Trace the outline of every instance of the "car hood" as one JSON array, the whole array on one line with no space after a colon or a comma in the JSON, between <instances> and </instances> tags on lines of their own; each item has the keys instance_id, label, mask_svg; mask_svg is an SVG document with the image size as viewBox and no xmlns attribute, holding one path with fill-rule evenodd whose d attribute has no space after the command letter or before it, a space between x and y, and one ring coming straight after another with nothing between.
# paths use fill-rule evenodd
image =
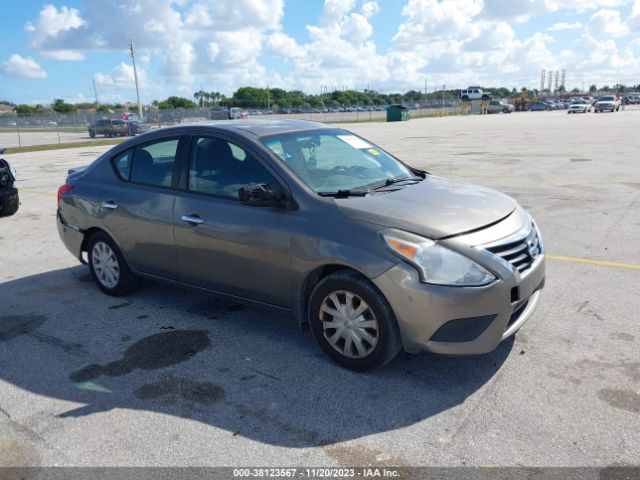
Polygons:
<instances>
[{"instance_id":1,"label":"car hood","mask_svg":"<svg viewBox=\"0 0 640 480\"><path fill-rule=\"evenodd\" d=\"M352 197L336 200L338 206L344 214L354 219L380 225L384 227L397 228L436 239L455 235L474 230L498 222L511 214L517 206L516 201L508 196L487 188L454 181L430 175L417 184L403 187L399 190L385 193L372 194L365 197Z\"/></svg>"},{"instance_id":2,"label":"car hood","mask_svg":"<svg viewBox=\"0 0 640 480\"><path fill-rule=\"evenodd\" d=\"M605 101L601 101L595 102L598 104L612 104L616 101L611 100L607 100Z\"/></svg>"}]
</instances>

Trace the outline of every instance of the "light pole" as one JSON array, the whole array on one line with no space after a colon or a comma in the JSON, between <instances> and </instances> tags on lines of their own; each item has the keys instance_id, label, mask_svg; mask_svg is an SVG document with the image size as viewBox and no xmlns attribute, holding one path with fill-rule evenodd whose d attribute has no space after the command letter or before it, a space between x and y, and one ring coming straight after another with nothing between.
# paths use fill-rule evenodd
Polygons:
<instances>
[{"instance_id":1,"label":"light pole","mask_svg":"<svg viewBox=\"0 0 640 480\"><path fill-rule=\"evenodd\" d=\"M141 105L139 91L138 78L135 60L135 53L132 39L129 44L130 49L130 53L132 58L134 74L135 83L137 100L138 112L139 121L143 121L143 118Z\"/></svg>"}]
</instances>

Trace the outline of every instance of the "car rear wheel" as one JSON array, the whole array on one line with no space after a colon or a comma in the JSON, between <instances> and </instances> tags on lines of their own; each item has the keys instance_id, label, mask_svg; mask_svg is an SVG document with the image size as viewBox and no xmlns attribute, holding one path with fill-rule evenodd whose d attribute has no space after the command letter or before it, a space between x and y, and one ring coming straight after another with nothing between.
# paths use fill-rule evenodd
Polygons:
<instances>
[{"instance_id":1,"label":"car rear wheel","mask_svg":"<svg viewBox=\"0 0 640 480\"><path fill-rule=\"evenodd\" d=\"M348 270L343 270L328 276L319 283L311 294L308 313L311 330L317 342L327 355L343 367L358 371L382 367L393 359L401 349L400 333L392 309L382 294L367 279L356 273Z\"/></svg>"},{"instance_id":2,"label":"car rear wheel","mask_svg":"<svg viewBox=\"0 0 640 480\"><path fill-rule=\"evenodd\" d=\"M123 295L132 291L138 286L138 279L131 271L127 265L120 251L111 238L104 233L98 232L91 236L88 245L88 256L89 264L92 276L100 289L108 295L117 296Z\"/></svg>"}]
</instances>

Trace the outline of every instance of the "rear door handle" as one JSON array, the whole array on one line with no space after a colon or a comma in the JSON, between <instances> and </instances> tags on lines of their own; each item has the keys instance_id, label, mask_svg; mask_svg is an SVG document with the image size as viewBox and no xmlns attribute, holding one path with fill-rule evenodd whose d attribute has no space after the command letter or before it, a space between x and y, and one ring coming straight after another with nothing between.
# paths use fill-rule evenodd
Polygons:
<instances>
[{"instance_id":1,"label":"rear door handle","mask_svg":"<svg viewBox=\"0 0 640 480\"><path fill-rule=\"evenodd\" d=\"M113 200L109 200L109 201L102 202L101 205L102 208L113 209L111 210L118 208L118 204L114 201Z\"/></svg>"},{"instance_id":2,"label":"rear door handle","mask_svg":"<svg viewBox=\"0 0 640 480\"><path fill-rule=\"evenodd\" d=\"M183 215L181 218L182 221L194 225L198 225L204 223L204 220L197 215L193 214L191 215Z\"/></svg>"}]
</instances>

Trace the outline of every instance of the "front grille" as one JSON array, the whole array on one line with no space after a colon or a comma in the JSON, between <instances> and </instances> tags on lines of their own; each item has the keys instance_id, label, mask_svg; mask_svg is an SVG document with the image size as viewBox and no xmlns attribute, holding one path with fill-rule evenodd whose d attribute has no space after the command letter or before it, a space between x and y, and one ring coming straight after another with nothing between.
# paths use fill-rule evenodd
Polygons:
<instances>
[{"instance_id":1,"label":"front grille","mask_svg":"<svg viewBox=\"0 0 640 480\"><path fill-rule=\"evenodd\" d=\"M507 243L500 244L487 247L487 250L505 260L521 273L530 268L534 261L541 252L539 240L535 227L532 224L529 233L525 236Z\"/></svg>"}]
</instances>

